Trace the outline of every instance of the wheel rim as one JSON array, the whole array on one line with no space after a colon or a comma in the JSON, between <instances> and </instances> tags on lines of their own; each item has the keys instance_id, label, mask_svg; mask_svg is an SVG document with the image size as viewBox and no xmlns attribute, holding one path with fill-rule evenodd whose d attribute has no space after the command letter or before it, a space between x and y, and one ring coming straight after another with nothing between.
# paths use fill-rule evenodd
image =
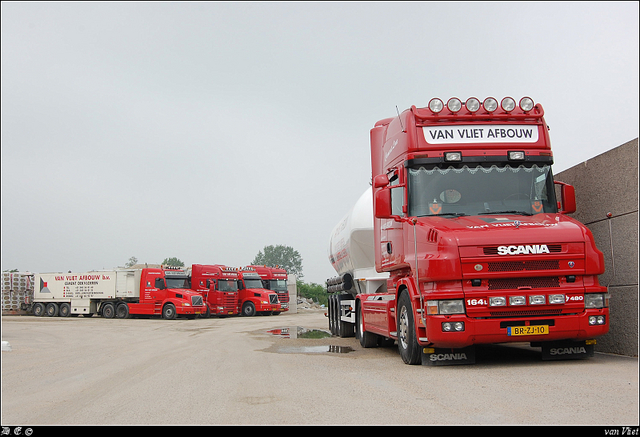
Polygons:
<instances>
[{"instance_id":1,"label":"wheel rim","mask_svg":"<svg viewBox=\"0 0 640 437\"><path fill-rule=\"evenodd\" d=\"M399 334L398 338L400 342L403 349L408 349L408 315L407 308L404 306L401 307L399 322Z\"/></svg>"}]
</instances>

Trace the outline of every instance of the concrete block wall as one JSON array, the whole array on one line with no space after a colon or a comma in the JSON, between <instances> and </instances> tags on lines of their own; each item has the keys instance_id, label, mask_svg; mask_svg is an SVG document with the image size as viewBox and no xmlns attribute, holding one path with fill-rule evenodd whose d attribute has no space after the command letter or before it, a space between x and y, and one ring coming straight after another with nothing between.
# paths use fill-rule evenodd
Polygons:
<instances>
[{"instance_id":1,"label":"concrete block wall","mask_svg":"<svg viewBox=\"0 0 640 437\"><path fill-rule=\"evenodd\" d=\"M593 233L598 249L603 252L605 261L605 273L599 277L600 284L610 287L610 329L609 333L597 339L596 351L638 357L638 155L638 138L635 139L555 175L555 179L573 185L576 191L577 212L570 215L586 225Z\"/></svg>"}]
</instances>

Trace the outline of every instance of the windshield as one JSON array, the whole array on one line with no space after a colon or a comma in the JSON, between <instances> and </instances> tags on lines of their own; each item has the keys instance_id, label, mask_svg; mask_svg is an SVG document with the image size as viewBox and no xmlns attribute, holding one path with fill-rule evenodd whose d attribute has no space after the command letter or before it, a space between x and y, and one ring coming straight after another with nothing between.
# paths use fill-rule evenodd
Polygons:
<instances>
[{"instance_id":1,"label":"windshield","mask_svg":"<svg viewBox=\"0 0 640 437\"><path fill-rule=\"evenodd\" d=\"M287 290L287 285L285 280L270 280L269 283L270 288L268 289L278 292L286 292Z\"/></svg>"},{"instance_id":2,"label":"windshield","mask_svg":"<svg viewBox=\"0 0 640 437\"><path fill-rule=\"evenodd\" d=\"M237 286L237 282L234 280L219 280L218 283L218 290L221 291L236 291L238 290Z\"/></svg>"},{"instance_id":3,"label":"windshield","mask_svg":"<svg viewBox=\"0 0 640 437\"><path fill-rule=\"evenodd\" d=\"M245 288L250 289L259 289L263 288L262 281L259 279L244 279L244 282Z\"/></svg>"},{"instance_id":4,"label":"windshield","mask_svg":"<svg viewBox=\"0 0 640 437\"><path fill-rule=\"evenodd\" d=\"M530 215L540 213L557 213L557 208L553 180L550 165L539 166L534 164L530 166L521 165L517 167L493 165L489 167L480 166L442 169L437 167L427 168L422 166L409 169L408 184L408 212L410 216L419 216L442 215L451 217L466 215L509 213Z\"/></svg>"},{"instance_id":5,"label":"windshield","mask_svg":"<svg viewBox=\"0 0 640 437\"><path fill-rule=\"evenodd\" d=\"M167 277L166 280L166 285L167 289L189 289L190 287L187 278L171 278Z\"/></svg>"}]
</instances>

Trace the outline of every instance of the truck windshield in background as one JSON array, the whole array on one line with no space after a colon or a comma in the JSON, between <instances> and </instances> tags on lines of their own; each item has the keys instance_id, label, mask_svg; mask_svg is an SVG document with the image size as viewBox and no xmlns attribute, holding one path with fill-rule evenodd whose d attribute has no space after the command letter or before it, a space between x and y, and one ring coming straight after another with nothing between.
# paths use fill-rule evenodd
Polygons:
<instances>
[{"instance_id":1,"label":"truck windshield in background","mask_svg":"<svg viewBox=\"0 0 640 437\"><path fill-rule=\"evenodd\" d=\"M234 280L226 280L222 279L218 281L218 290L220 291L233 292L238 291L237 282Z\"/></svg>"},{"instance_id":2,"label":"truck windshield in background","mask_svg":"<svg viewBox=\"0 0 640 437\"><path fill-rule=\"evenodd\" d=\"M262 281L259 278L255 279L249 279L245 278L244 280L244 284L246 289L262 289L263 287Z\"/></svg>"},{"instance_id":3,"label":"truck windshield in background","mask_svg":"<svg viewBox=\"0 0 640 437\"><path fill-rule=\"evenodd\" d=\"M189 283L187 278L183 277L175 278L167 277L165 279L166 281L166 285L167 289L189 289L190 287Z\"/></svg>"},{"instance_id":4,"label":"truck windshield in background","mask_svg":"<svg viewBox=\"0 0 640 437\"><path fill-rule=\"evenodd\" d=\"M415 166L408 170L408 215L413 216L453 216L510 213L529 215L541 213L558 213L551 166L533 164L514 167L508 165L474 166L470 167L465 165L460 168L449 167L445 169L437 167Z\"/></svg>"},{"instance_id":5,"label":"truck windshield in background","mask_svg":"<svg viewBox=\"0 0 640 437\"><path fill-rule=\"evenodd\" d=\"M286 292L288 291L287 287L287 283L286 280L280 279L279 280L273 279L274 280L269 280L269 289L276 292Z\"/></svg>"}]
</instances>

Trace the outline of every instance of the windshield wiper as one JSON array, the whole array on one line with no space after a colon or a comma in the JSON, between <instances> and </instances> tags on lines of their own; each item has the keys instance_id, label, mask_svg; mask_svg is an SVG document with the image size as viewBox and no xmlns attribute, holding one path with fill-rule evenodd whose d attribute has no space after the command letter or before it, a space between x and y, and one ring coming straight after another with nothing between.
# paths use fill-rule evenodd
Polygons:
<instances>
[{"instance_id":1,"label":"windshield wiper","mask_svg":"<svg viewBox=\"0 0 640 437\"><path fill-rule=\"evenodd\" d=\"M528 216L532 216L533 214L528 212L522 211L511 210L507 211L499 211L483 212L478 214L478 215L497 214L516 214Z\"/></svg>"},{"instance_id":2,"label":"windshield wiper","mask_svg":"<svg viewBox=\"0 0 640 437\"><path fill-rule=\"evenodd\" d=\"M450 212L446 213L434 214L423 215L419 217L429 217L446 216L450 216L459 217L466 216L467 214L459 212L453 213L455 212Z\"/></svg>"}]
</instances>

